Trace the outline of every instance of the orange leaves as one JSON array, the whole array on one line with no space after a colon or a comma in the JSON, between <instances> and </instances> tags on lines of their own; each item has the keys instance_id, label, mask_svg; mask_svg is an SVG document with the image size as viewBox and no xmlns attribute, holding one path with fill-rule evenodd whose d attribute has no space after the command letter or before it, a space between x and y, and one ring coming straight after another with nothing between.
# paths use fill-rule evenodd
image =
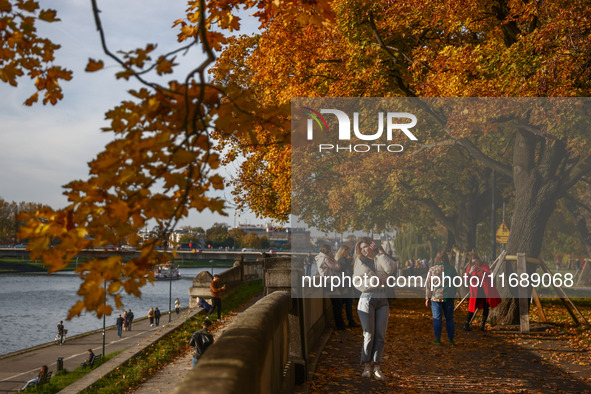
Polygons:
<instances>
[{"instance_id":1,"label":"orange leaves","mask_svg":"<svg viewBox=\"0 0 591 394\"><path fill-rule=\"evenodd\" d=\"M220 190L224 189L224 180L220 175L216 174L209 178L209 180L214 189Z\"/></svg>"},{"instance_id":2,"label":"orange leaves","mask_svg":"<svg viewBox=\"0 0 591 394\"><path fill-rule=\"evenodd\" d=\"M156 70L158 75L160 75L169 74L173 72L174 61L174 57L170 60L162 56L160 58L159 56L156 66Z\"/></svg>"},{"instance_id":3,"label":"orange leaves","mask_svg":"<svg viewBox=\"0 0 591 394\"><path fill-rule=\"evenodd\" d=\"M98 60L98 61L93 59L89 59L88 63L85 69L85 71L90 72L94 72L99 70L103 68L104 66L104 64L102 60Z\"/></svg>"},{"instance_id":4,"label":"orange leaves","mask_svg":"<svg viewBox=\"0 0 591 394\"><path fill-rule=\"evenodd\" d=\"M0 0L0 12L3 12L7 13L12 11L12 6L9 0Z\"/></svg>"},{"instance_id":5,"label":"orange leaves","mask_svg":"<svg viewBox=\"0 0 591 394\"><path fill-rule=\"evenodd\" d=\"M46 22L55 22L60 20L57 16L57 12L54 10L41 10L39 14L38 18Z\"/></svg>"},{"instance_id":6,"label":"orange leaves","mask_svg":"<svg viewBox=\"0 0 591 394\"><path fill-rule=\"evenodd\" d=\"M25 105L31 105L38 101L40 92L44 93L43 104L55 104L63 97L60 82L64 80L71 80L72 72L50 63L54 60L54 53L60 46L48 40L37 35L36 22L40 20L47 22L54 22L59 21L54 10L40 9L38 2L30 0L26 1L18 0L0 0L0 80L13 86L18 86L18 79L26 74L35 82L36 91L25 101Z\"/></svg>"},{"instance_id":7,"label":"orange leaves","mask_svg":"<svg viewBox=\"0 0 591 394\"><path fill-rule=\"evenodd\" d=\"M221 51L222 50L222 46L227 44L228 42L227 38L222 34L221 33L208 31L206 34L207 40L209 44L213 49L217 51Z\"/></svg>"}]
</instances>

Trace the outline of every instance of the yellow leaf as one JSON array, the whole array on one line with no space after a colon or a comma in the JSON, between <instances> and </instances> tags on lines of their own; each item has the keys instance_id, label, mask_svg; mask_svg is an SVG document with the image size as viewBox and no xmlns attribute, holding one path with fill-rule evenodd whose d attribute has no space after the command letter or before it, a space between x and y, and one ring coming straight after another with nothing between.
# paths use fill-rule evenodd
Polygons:
<instances>
[{"instance_id":1,"label":"yellow leaf","mask_svg":"<svg viewBox=\"0 0 591 394\"><path fill-rule=\"evenodd\" d=\"M55 16L57 14L55 10L42 10L39 14L39 19L48 22L55 22L61 20Z\"/></svg>"},{"instance_id":2,"label":"yellow leaf","mask_svg":"<svg viewBox=\"0 0 591 394\"><path fill-rule=\"evenodd\" d=\"M85 69L85 71L90 72L94 72L99 70L103 68L104 66L104 64L102 60L99 60L97 61L91 58L90 58L88 63Z\"/></svg>"}]
</instances>

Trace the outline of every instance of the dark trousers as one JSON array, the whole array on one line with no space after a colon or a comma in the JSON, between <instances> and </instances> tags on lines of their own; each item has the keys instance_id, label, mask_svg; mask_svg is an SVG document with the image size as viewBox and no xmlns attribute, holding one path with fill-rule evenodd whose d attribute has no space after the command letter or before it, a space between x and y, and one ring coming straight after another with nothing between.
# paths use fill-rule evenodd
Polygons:
<instances>
[{"instance_id":1,"label":"dark trousers","mask_svg":"<svg viewBox=\"0 0 591 394\"><path fill-rule=\"evenodd\" d=\"M215 297L214 297L211 299L212 303L212 307L210 311L209 312L208 316L212 314L217 308L218 319L221 319L221 313L222 303L221 298Z\"/></svg>"},{"instance_id":2,"label":"dark trousers","mask_svg":"<svg viewBox=\"0 0 591 394\"><path fill-rule=\"evenodd\" d=\"M332 306L335 325L337 329L344 329L345 325L342 314L343 300L342 298L338 297L331 297L330 299Z\"/></svg>"},{"instance_id":3,"label":"dark trousers","mask_svg":"<svg viewBox=\"0 0 591 394\"><path fill-rule=\"evenodd\" d=\"M345 310L347 319L349 326L352 326L356 324L354 319L352 309L353 311L353 299L348 297L343 299L343 302L345 306Z\"/></svg>"}]
</instances>

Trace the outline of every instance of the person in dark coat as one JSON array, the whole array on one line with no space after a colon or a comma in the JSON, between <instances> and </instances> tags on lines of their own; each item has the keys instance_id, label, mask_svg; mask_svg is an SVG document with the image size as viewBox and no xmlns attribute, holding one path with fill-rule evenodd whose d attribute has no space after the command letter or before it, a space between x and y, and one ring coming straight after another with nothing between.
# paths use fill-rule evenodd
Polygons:
<instances>
[{"instance_id":1,"label":"person in dark coat","mask_svg":"<svg viewBox=\"0 0 591 394\"><path fill-rule=\"evenodd\" d=\"M190 346L194 346L193 359L192 365L193 367L198 363L199 359L207 349L214 341L213 335L209 332L209 328L212 324L210 320L207 319L203 321L202 330L196 331L192 336L190 342Z\"/></svg>"},{"instance_id":2,"label":"person in dark coat","mask_svg":"<svg viewBox=\"0 0 591 394\"><path fill-rule=\"evenodd\" d=\"M89 348L87 351L88 353L88 357L87 359L84 363L80 364L84 367L86 367L88 366L92 367L94 363L96 357L92 349Z\"/></svg>"},{"instance_id":3,"label":"person in dark coat","mask_svg":"<svg viewBox=\"0 0 591 394\"><path fill-rule=\"evenodd\" d=\"M133 321L134 317L134 315L130 308L127 313L127 317L128 326L128 330L131 331Z\"/></svg>"},{"instance_id":4,"label":"person in dark coat","mask_svg":"<svg viewBox=\"0 0 591 394\"><path fill-rule=\"evenodd\" d=\"M155 323L156 326L159 326L160 316L161 318L161 313L158 307L156 307L154 311L154 315Z\"/></svg>"},{"instance_id":5,"label":"person in dark coat","mask_svg":"<svg viewBox=\"0 0 591 394\"><path fill-rule=\"evenodd\" d=\"M122 336L123 325L124 323L124 319L121 314L119 314L117 319L116 320L116 325L119 338L120 337Z\"/></svg>"}]
</instances>

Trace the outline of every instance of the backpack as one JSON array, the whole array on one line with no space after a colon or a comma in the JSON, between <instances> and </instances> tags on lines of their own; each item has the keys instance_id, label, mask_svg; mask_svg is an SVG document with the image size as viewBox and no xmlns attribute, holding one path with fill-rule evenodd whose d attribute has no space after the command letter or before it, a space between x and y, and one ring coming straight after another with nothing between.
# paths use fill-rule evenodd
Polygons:
<instances>
[{"instance_id":1,"label":"backpack","mask_svg":"<svg viewBox=\"0 0 591 394\"><path fill-rule=\"evenodd\" d=\"M194 357L199 358L207 349L212 343L213 345L214 340L213 336L207 332L199 331L194 333L191 339L190 345L194 346Z\"/></svg>"}]
</instances>

